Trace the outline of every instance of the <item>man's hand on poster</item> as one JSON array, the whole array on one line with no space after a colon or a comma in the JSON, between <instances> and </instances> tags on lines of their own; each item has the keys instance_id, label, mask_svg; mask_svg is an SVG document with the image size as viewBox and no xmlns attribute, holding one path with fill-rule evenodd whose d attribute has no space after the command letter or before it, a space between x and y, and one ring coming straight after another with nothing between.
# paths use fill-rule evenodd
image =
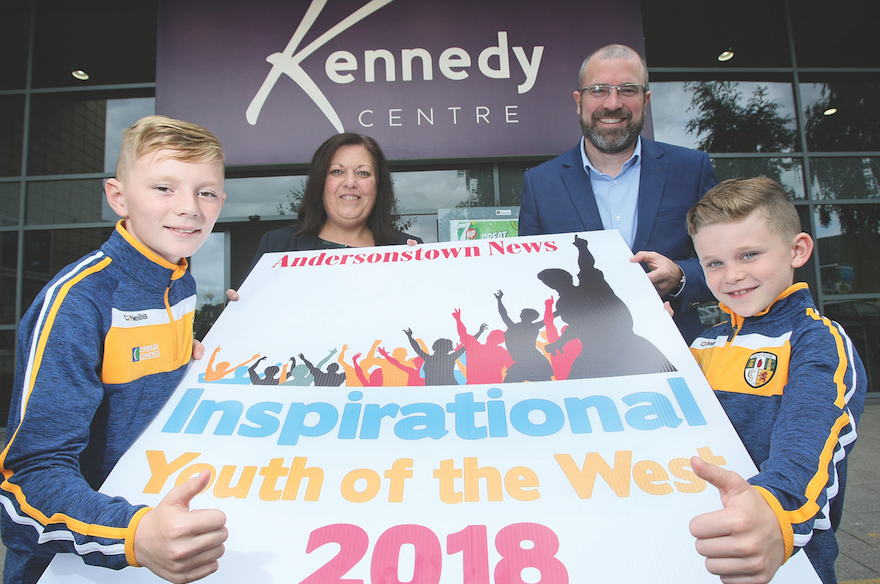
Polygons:
<instances>
[{"instance_id":1,"label":"man's hand on poster","mask_svg":"<svg viewBox=\"0 0 880 584\"><path fill-rule=\"evenodd\" d=\"M661 297L677 289L683 276L683 271L676 263L664 256L656 252L644 251L640 251L629 260L634 263L643 263L648 269L648 277Z\"/></svg>"},{"instance_id":2,"label":"man's hand on poster","mask_svg":"<svg viewBox=\"0 0 880 584\"><path fill-rule=\"evenodd\" d=\"M134 543L135 558L137 562L162 578L172 582L186 583L201 579L217 571L219 565L218 560L225 551L224 543L228 536L225 514L218 509L189 510L190 500L208 486L211 476L209 471L204 471L197 476L170 491L155 508L143 515L136 529Z\"/></svg>"},{"instance_id":3,"label":"man's hand on poster","mask_svg":"<svg viewBox=\"0 0 880 584\"><path fill-rule=\"evenodd\" d=\"M689 530L696 539L696 551L706 558L705 564L708 571L721 577L721 581L726 584L767 584L784 561L785 549L782 531L776 515L762 495L738 474L708 463L697 457L691 457L691 466L697 476L718 488L724 509L700 515L690 521Z\"/></svg>"}]
</instances>

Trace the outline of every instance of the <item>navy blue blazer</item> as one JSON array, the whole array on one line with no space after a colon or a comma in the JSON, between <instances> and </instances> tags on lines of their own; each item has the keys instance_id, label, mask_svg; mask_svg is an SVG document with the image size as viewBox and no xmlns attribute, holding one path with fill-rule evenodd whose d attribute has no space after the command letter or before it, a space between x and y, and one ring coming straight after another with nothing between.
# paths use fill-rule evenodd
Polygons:
<instances>
[{"instance_id":1,"label":"navy blue blazer","mask_svg":"<svg viewBox=\"0 0 880 584\"><path fill-rule=\"evenodd\" d=\"M686 287L674 303L676 324L687 342L693 341L703 329L694 305L714 298L705 283L705 277L697 259L693 257L693 246L686 229L686 214L690 207L718 182L707 153L649 140L643 137L642 144L637 230L632 251L655 251L676 262L686 276ZM533 235L602 230L603 226L589 178L584 169L579 144L575 148L526 172L524 178L519 225L519 235Z\"/></svg>"}]
</instances>

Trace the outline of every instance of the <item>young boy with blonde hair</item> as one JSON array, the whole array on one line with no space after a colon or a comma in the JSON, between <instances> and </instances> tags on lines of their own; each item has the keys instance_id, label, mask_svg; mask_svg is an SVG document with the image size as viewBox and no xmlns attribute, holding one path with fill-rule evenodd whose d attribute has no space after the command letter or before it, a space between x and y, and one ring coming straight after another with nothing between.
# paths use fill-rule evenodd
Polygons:
<instances>
[{"instance_id":1,"label":"young boy with blonde hair","mask_svg":"<svg viewBox=\"0 0 880 584\"><path fill-rule=\"evenodd\" d=\"M186 583L215 572L226 541L225 515L218 510L188 511L189 500L207 486L210 476L207 472L174 489L153 509L96 492L115 464L164 404L181 379L193 349L192 326L197 292L185 258L193 254L208 237L224 203L224 152L216 136L202 127L161 116L148 116L125 130L115 176L105 186L108 204L121 218L109 240L98 250L67 266L41 291L21 321L18 333L17 368L8 424L8 443L0 455L2 522L2 537L7 549L3 582L36 583L56 552L78 553L86 563L118 569L127 566L144 566L165 579Z\"/></svg>"},{"instance_id":2,"label":"young boy with blonde hair","mask_svg":"<svg viewBox=\"0 0 880 584\"><path fill-rule=\"evenodd\" d=\"M841 325L820 316L805 283L794 284L794 270L806 264L813 249L813 239L801 230L797 211L779 184L765 177L726 180L712 189L687 213L687 225L708 284L730 319L702 333L690 348L759 471L749 480L693 457L693 471L719 489L724 509L694 517L689 527L708 570L726 581L768 582L782 563L802 547L824 584L836 583L834 563L839 550L834 533L841 519L846 480L846 458L856 440L856 426L863 410L866 388L865 369Z\"/></svg>"}]
</instances>

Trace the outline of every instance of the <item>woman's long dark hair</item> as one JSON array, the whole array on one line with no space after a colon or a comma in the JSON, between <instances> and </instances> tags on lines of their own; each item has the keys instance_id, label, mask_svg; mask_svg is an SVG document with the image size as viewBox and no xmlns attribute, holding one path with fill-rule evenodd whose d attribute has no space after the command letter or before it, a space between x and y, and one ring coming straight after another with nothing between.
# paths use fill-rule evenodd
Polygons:
<instances>
[{"instance_id":1,"label":"woman's long dark hair","mask_svg":"<svg viewBox=\"0 0 880 584\"><path fill-rule=\"evenodd\" d=\"M373 236L376 245L391 244L395 242L394 216L397 212L391 174L384 154L375 140L371 137L355 133L348 132L331 136L316 151L311 162L304 194L299 210L299 223L297 234L318 235L328 217L323 203L324 189L331 161L337 150L344 146L363 146L373 158L376 181L376 196L374 206L368 218L367 225Z\"/></svg>"}]
</instances>

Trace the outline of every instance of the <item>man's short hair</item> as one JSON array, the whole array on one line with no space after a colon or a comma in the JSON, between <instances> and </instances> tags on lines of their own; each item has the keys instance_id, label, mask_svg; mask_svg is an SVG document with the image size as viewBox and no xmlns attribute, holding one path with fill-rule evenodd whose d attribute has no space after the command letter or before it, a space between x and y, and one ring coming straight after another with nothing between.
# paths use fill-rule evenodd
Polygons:
<instances>
[{"instance_id":1,"label":"man's short hair","mask_svg":"<svg viewBox=\"0 0 880 584\"><path fill-rule=\"evenodd\" d=\"M143 118L123 131L122 142L116 168L116 178L124 182L124 175L133 168L136 162L141 156L163 150L175 151L172 158L186 162L216 162L222 169L225 162L225 155L221 144L213 133L198 125L159 115L151 115Z\"/></svg>"},{"instance_id":2,"label":"man's short hair","mask_svg":"<svg viewBox=\"0 0 880 584\"><path fill-rule=\"evenodd\" d=\"M694 236L703 227L718 223L739 222L754 212L759 211L767 222L771 230L786 240L792 239L802 231L799 217L796 209L782 186L775 181L764 176L750 178L739 178L727 179L714 187L688 211L686 222L689 235Z\"/></svg>"},{"instance_id":3,"label":"man's short hair","mask_svg":"<svg viewBox=\"0 0 880 584\"><path fill-rule=\"evenodd\" d=\"M585 71L591 59L596 58L601 60L608 59L630 59L634 57L638 58L641 62L645 77L644 84L647 89L648 83L648 73L646 61L638 52L628 46L617 44L611 44L598 49L586 57L580 68L577 79L578 89L582 89L581 84Z\"/></svg>"}]
</instances>

